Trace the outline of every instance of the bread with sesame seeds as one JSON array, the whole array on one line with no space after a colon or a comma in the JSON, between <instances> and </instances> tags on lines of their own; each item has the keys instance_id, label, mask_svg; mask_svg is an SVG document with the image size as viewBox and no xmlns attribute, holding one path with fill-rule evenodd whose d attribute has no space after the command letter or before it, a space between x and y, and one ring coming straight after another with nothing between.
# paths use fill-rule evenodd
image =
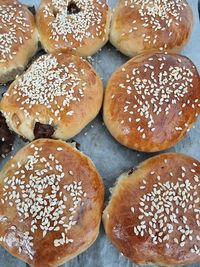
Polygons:
<instances>
[{"instance_id":1,"label":"bread with sesame seeds","mask_svg":"<svg viewBox=\"0 0 200 267\"><path fill-rule=\"evenodd\" d=\"M86 250L96 239L98 235L101 218L104 196L104 191L102 179L91 160L82 153L77 150L71 145L64 142L48 139L39 139L29 144L23 148L8 162L0 173L0 244L14 256L34 267L55 267L60 265Z\"/></svg>"},{"instance_id":2,"label":"bread with sesame seeds","mask_svg":"<svg viewBox=\"0 0 200 267\"><path fill-rule=\"evenodd\" d=\"M110 33L110 41L117 49L127 56L132 57L140 53L162 50L170 52L179 52L188 41L193 28L193 15L192 10L186 0L149 0L145 1L137 0L118 0L114 12L112 19Z\"/></svg>"},{"instance_id":3,"label":"bread with sesame seeds","mask_svg":"<svg viewBox=\"0 0 200 267\"><path fill-rule=\"evenodd\" d=\"M55 53L40 56L29 68L23 75L18 77L10 86L8 90L4 95L0 103L0 109L5 117L10 128L20 135L29 140L44 137L66 140L79 133L98 113L102 105L103 93L103 86L100 78L90 64L85 60L77 56L69 54Z\"/></svg>"},{"instance_id":4,"label":"bread with sesame seeds","mask_svg":"<svg viewBox=\"0 0 200 267\"><path fill-rule=\"evenodd\" d=\"M200 261L200 248L199 244L200 238L200 197L200 162L186 155L175 153L157 155L145 161L133 170L121 175L112 191L112 196L103 214L103 220L106 233L108 237L121 253L137 264L141 265L149 263L164 266L171 266L188 264Z\"/></svg>"},{"instance_id":5,"label":"bread with sesame seeds","mask_svg":"<svg viewBox=\"0 0 200 267\"><path fill-rule=\"evenodd\" d=\"M30 11L29 11L27 6L21 4L16 0L0 0L0 27L1 31L0 38L0 85L8 82L14 80L16 76L22 73L28 62L30 58L34 55L37 50L38 46L38 33L37 31L34 17Z\"/></svg>"},{"instance_id":6,"label":"bread with sesame seeds","mask_svg":"<svg viewBox=\"0 0 200 267\"><path fill-rule=\"evenodd\" d=\"M90 56L97 52L108 40L110 24L110 10L105 0L42 0L41 4L37 12L37 22L40 38L42 45L46 51L51 52L59 51L66 52L66 51L84 57Z\"/></svg>"},{"instance_id":7,"label":"bread with sesame seeds","mask_svg":"<svg viewBox=\"0 0 200 267\"><path fill-rule=\"evenodd\" d=\"M132 149L147 152L154 152L163 150L173 146L182 139L192 126L200 112L200 83L198 71L192 62L186 57L181 55L161 53L146 53L137 56L130 60L116 71L111 77L108 83L105 94L103 111L105 124L110 132L118 142Z\"/></svg>"}]
</instances>

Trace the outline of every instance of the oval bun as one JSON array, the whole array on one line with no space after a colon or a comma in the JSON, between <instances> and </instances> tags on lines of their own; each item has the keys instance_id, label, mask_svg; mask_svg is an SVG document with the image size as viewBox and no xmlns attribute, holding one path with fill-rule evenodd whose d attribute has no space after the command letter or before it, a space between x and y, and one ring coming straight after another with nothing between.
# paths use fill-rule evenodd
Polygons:
<instances>
[{"instance_id":1,"label":"oval bun","mask_svg":"<svg viewBox=\"0 0 200 267\"><path fill-rule=\"evenodd\" d=\"M132 0L119 0L115 8L111 23L110 38L111 43L120 51L126 55L132 57L139 53L163 50L170 52L179 52L187 42L193 29L193 15L192 10L186 0L154 0L150 1Z\"/></svg>"},{"instance_id":2,"label":"oval bun","mask_svg":"<svg viewBox=\"0 0 200 267\"><path fill-rule=\"evenodd\" d=\"M200 92L200 83L198 71L194 65L187 57L173 54L157 53L146 53L138 56L130 60L116 71L111 77L106 88L104 103L104 120L107 127L111 134L115 137L117 141L126 146L133 149L146 152L153 152L163 150L172 147L183 138L195 122L200 110L200 104L199 100Z\"/></svg>"},{"instance_id":3,"label":"oval bun","mask_svg":"<svg viewBox=\"0 0 200 267\"><path fill-rule=\"evenodd\" d=\"M59 266L87 249L97 238L99 231L104 195L103 183L100 176L91 160L72 146L62 141L58 141L47 139L40 139L29 144L23 148L8 162L0 173L0 244L14 256L26 262L33 267L46 267Z\"/></svg>"},{"instance_id":4,"label":"oval bun","mask_svg":"<svg viewBox=\"0 0 200 267\"><path fill-rule=\"evenodd\" d=\"M163 266L169 266L189 264L200 261L200 248L199 243L200 237L200 233L199 229L200 225L200 197L200 162L186 155L173 153L169 153L150 158L142 163L135 169L121 175L112 191L112 195L109 203L104 212L103 219L105 230L108 237L121 253L128 257L137 264L143 264L150 263Z\"/></svg>"}]
</instances>

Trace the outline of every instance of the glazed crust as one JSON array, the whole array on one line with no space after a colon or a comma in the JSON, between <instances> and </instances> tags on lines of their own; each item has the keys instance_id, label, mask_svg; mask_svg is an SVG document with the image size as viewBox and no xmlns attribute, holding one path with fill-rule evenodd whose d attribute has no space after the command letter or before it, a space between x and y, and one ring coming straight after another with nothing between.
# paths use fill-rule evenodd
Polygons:
<instances>
[{"instance_id":1,"label":"glazed crust","mask_svg":"<svg viewBox=\"0 0 200 267\"><path fill-rule=\"evenodd\" d=\"M17 1L9 0L0 0L0 23L2 31L2 35L0 39L0 82L2 84L15 79L16 75L18 75L22 73L30 58L36 53L38 46L38 33L36 27L34 16L32 14L28 9L27 6L21 4ZM5 12L8 16L4 17Z\"/></svg>"},{"instance_id":2,"label":"glazed crust","mask_svg":"<svg viewBox=\"0 0 200 267\"><path fill-rule=\"evenodd\" d=\"M6 118L8 124L15 132L29 140L34 140L34 129L36 122L53 126L55 131L52 137L58 139L66 140L72 137L81 131L98 113L102 104L103 94L103 86L100 78L90 64L85 60L73 55L67 54L51 54L42 56L34 62L26 72L12 83L3 98L0 104L0 108Z\"/></svg>"},{"instance_id":3,"label":"glazed crust","mask_svg":"<svg viewBox=\"0 0 200 267\"><path fill-rule=\"evenodd\" d=\"M53 0L42 0L36 16L39 33L41 42L44 48L48 52L53 52L57 51L68 52L84 57L90 56L97 52L108 40L109 29L110 25L110 10L105 0L98 1L94 0L59 1ZM72 2L80 9L80 13L69 14L68 7Z\"/></svg>"},{"instance_id":4,"label":"glazed crust","mask_svg":"<svg viewBox=\"0 0 200 267\"><path fill-rule=\"evenodd\" d=\"M146 152L151 152L163 150L173 146L182 139L192 126L198 116L200 107L199 103L200 87L198 71L192 62L187 58L180 55L159 53L153 54L146 53L138 56L130 60L112 75L107 85L104 102L104 120L107 127L110 132L118 142L130 148Z\"/></svg>"},{"instance_id":5,"label":"glazed crust","mask_svg":"<svg viewBox=\"0 0 200 267\"><path fill-rule=\"evenodd\" d=\"M146 160L135 169L121 175L118 180L116 185L112 191L112 196L108 205L103 214L103 220L106 233L108 237L117 248L121 252L137 264L142 264L151 263L164 266L187 264L200 261L199 244L199 222L200 166L199 161L182 154L171 153L169 154L163 154ZM170 233L167 231L168 227L174 230Z\"/></svg>"},{"instance_id":6,"label":"glazed crust","mask_svg":"<svg viewBox=\"0 0 200 267\"><path fill-rule=\"evenodd\" d=\"M159 1L155 0L151 1L145 1L147 2L135 0L119 0L115 8L111 23L110 38L111 43L120 51L126 55L132 57L139 53L163 50L175 53L181 50L188 40L192 31L193 25L193 14L191 8L185 0L173 0L167 1L163 0Z\"/></svg>"},{"instance_id":7,"label":"glazed crust","mask_svg":"<svg viewBox=\"0 0 200 267\"><path fill-rule=\"evenodd\" d=\"M99 232L104 195L103 182L94 165L90 159L67 143L48 139L41 139L31 143L19 151L5 166L0 174L0 196L1 200L0 211L0 244L14 256L26 262L31 266L36 267L52 267L59 266L87 249L96 239ZM70 242L59 246L55 246L56 239L62 239L63 232ZM59 229L50 230L49 226L53 225L55 216L58 223L56 226L61 228ZM50 205L52 207L51 216L43 215ZM42 223L48 227L47 231L41 229ZM66 224L70 225L71 220L71 228L66 232ZM13 197L6 201L7 196L13 194ZM43 171L48 168L48 171L41 173L37 176L39 171ZM58 175L61 175L64 174L59 182ZM48 221L49 225L44 223L46 217ZM58 212L59 207L61 209L60 216ZM52 194L50 199L46 196ZM26 236L34 238L29 240ZM31 231L36 226L34 233ZM18 178L18 182L13 178ZM55 205L51 204L55 200ZM47 203L43 202L46 198ZM25 203L20 206L21 202Z\"/></svg>"}]
</instances>

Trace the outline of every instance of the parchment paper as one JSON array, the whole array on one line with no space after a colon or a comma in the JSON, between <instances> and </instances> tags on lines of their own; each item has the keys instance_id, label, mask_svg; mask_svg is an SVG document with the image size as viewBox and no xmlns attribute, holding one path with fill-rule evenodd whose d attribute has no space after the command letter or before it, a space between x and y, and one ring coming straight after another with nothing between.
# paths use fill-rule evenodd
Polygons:
<instances>
[{"instance_id":1,"label":"parchment paper","mask_svg":"<svg viewBox=\"0 0 200 267\"><path fill-rule=\"evenodd\" d=\"M156 154L156 153L146 154L148 153L141 153L127 149L116 142L107 131L103 123L101 114L78 135L74 139L81 144L80 150L91 157L104 180L105 185L106 197L105 203L107 202L109 195L109 188L113 186L118 176L124 171L129 169L145 159ZM107 238L105 234L102 225L101 227L100 234L97 240L88 250L64 265L62 267L133 267L137 266L124 257L118 252ZM92 57L91 63L102 78L105 86L111 74L120 66L127 61L128 58L124 56L108 43L102 50ZM188 56L196 65L200 72L200 26L198 14L198 0L188 0L193 9L195 20L193 32L190 40L186 47L182 50L182 54ZM167 151L173 151L185 153L200 160L200 118L193 128L183 141ZM0 267L25 267L29 266L13 257L0 246ZM25 144L20 138L16 138L13 151L11 155L21 148ZM20 0L22 3L38 6L39 0L32 1L30 0ZM0 159L0 170L10 157L10 156L5 159ZM112 7L116 4L116 0L108 0L109 5ZM0 87L0 94L7 89L4 87ZM189 266L191 267L200 267L200 263Z\"/></svg>"}]
</instances>

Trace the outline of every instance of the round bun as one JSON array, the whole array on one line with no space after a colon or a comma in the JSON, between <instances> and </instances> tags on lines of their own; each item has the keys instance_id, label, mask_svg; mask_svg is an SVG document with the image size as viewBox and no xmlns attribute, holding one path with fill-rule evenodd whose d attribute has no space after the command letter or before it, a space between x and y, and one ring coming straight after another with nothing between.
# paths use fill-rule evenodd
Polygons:
<instances>
[{"instance_id":1,"label":"round bun","mask_svg":"<svg viewBox=\"0 0 200 267\"><path fill-rule=\"evenodd\" d=\"M110 15L109 8L105 0L59 0L42 0L41 4L37 12L37 23L41 42L45 50L49 52L60 51L64 52L67 51L85 57L93 55L95 53L107 42L108 38L110 22Z\"/></svg>"},{"instance_id":2,"label":"round bun","mask_svg":"<svg viewBox=\"0 0 200 267\"><path fill-rule=\"evenodd\" d=\"M29 140L41 137L51 137L66 140L72 137L81 131L98 113L102 104L103 92L103 86L101 80L92 67L87 61L77 56L68 54L48 54L38 58L23 75L17 78L10 86L8 90L5 94L0 104L0 108L4 115L10 128L20 135Z\"/></svg>"},{"instance_id":3,"label":"round bun","mask_svg":"<svg viewBox=\"0 0 200 267\"><path fill-rule=\"evenodd\" d=\"M104 212L103 218L106 234L119 251L137 264L141 264L152 263L157 265L168 266L187 264L200 261L200 245L199 247L200 234L199 230L200 224L200 211L199 207L200 203L200 162L190 157L180 154L163 154L149 159L145 161L136 168L120 176L115 187L112 191L112 197L107 207Z\"/></svg>"},{"instance_id":4,"label":"round bun","mask_svg":"<svg viewBox=\"0 0 200 267\"><path fill-rule=\"evenodd\" d=\"M65 142L48 139L40 139L31 143L19 151L5 166L0 174L0 242L3 247L16 257L26 262L33 267L55 267L60 265L84 251L95 241L99 232L104 195L103 182L94 165L90 159Z\"/></svg>"},{"instance_id":5,"label":"round bun","mask_svg":"<svg viewBox=\"0 0 200 267\"><path fill-rule=\"evenodd\" d=\"M112 18L110 34L110 41L116 48L127 56L132 57L141 52L163 50L170 52L179 52L187 42L192 31L193 25L193 15L192 10L186 0L154 0L150 1L132 0L119 0L117 4Z\"/></svg>"},{"instance_id":6,"label":"round bun","mask_svg":"<svg viewBox=\"0 0 200 267\"><path fill-rule=\"evenodd\" d=\"M16 75L20 74L22 73L30 58L34 55L37 50L38 44L38 35L35 23L34 17L30 11L28 10L27 6L21 4L15 0L0 0L0 27L1 31L0 38L0 83L4 84L15 79Z\"/></svg>"},{"instance_id":7,"label":"round bun","mask_svg":"<svg viewBox=\"0 0 200 267\"><path fill-rule=\"evenodd\" d=\"M115 137L117 141L126 146L133 149L146 152L153 152L163 150L173 146L184 137L187 131L191 128L193 123L195 122L200 110L200 104L199 100L200 92L200 82L198 73L196 68L190 60L184 56L169 54L157 53L155 54L142 54L134 58L129 61L114 73L108 83L105 95L104 106L104 121L111 134Z\"/></svg>"}]
</instances>

